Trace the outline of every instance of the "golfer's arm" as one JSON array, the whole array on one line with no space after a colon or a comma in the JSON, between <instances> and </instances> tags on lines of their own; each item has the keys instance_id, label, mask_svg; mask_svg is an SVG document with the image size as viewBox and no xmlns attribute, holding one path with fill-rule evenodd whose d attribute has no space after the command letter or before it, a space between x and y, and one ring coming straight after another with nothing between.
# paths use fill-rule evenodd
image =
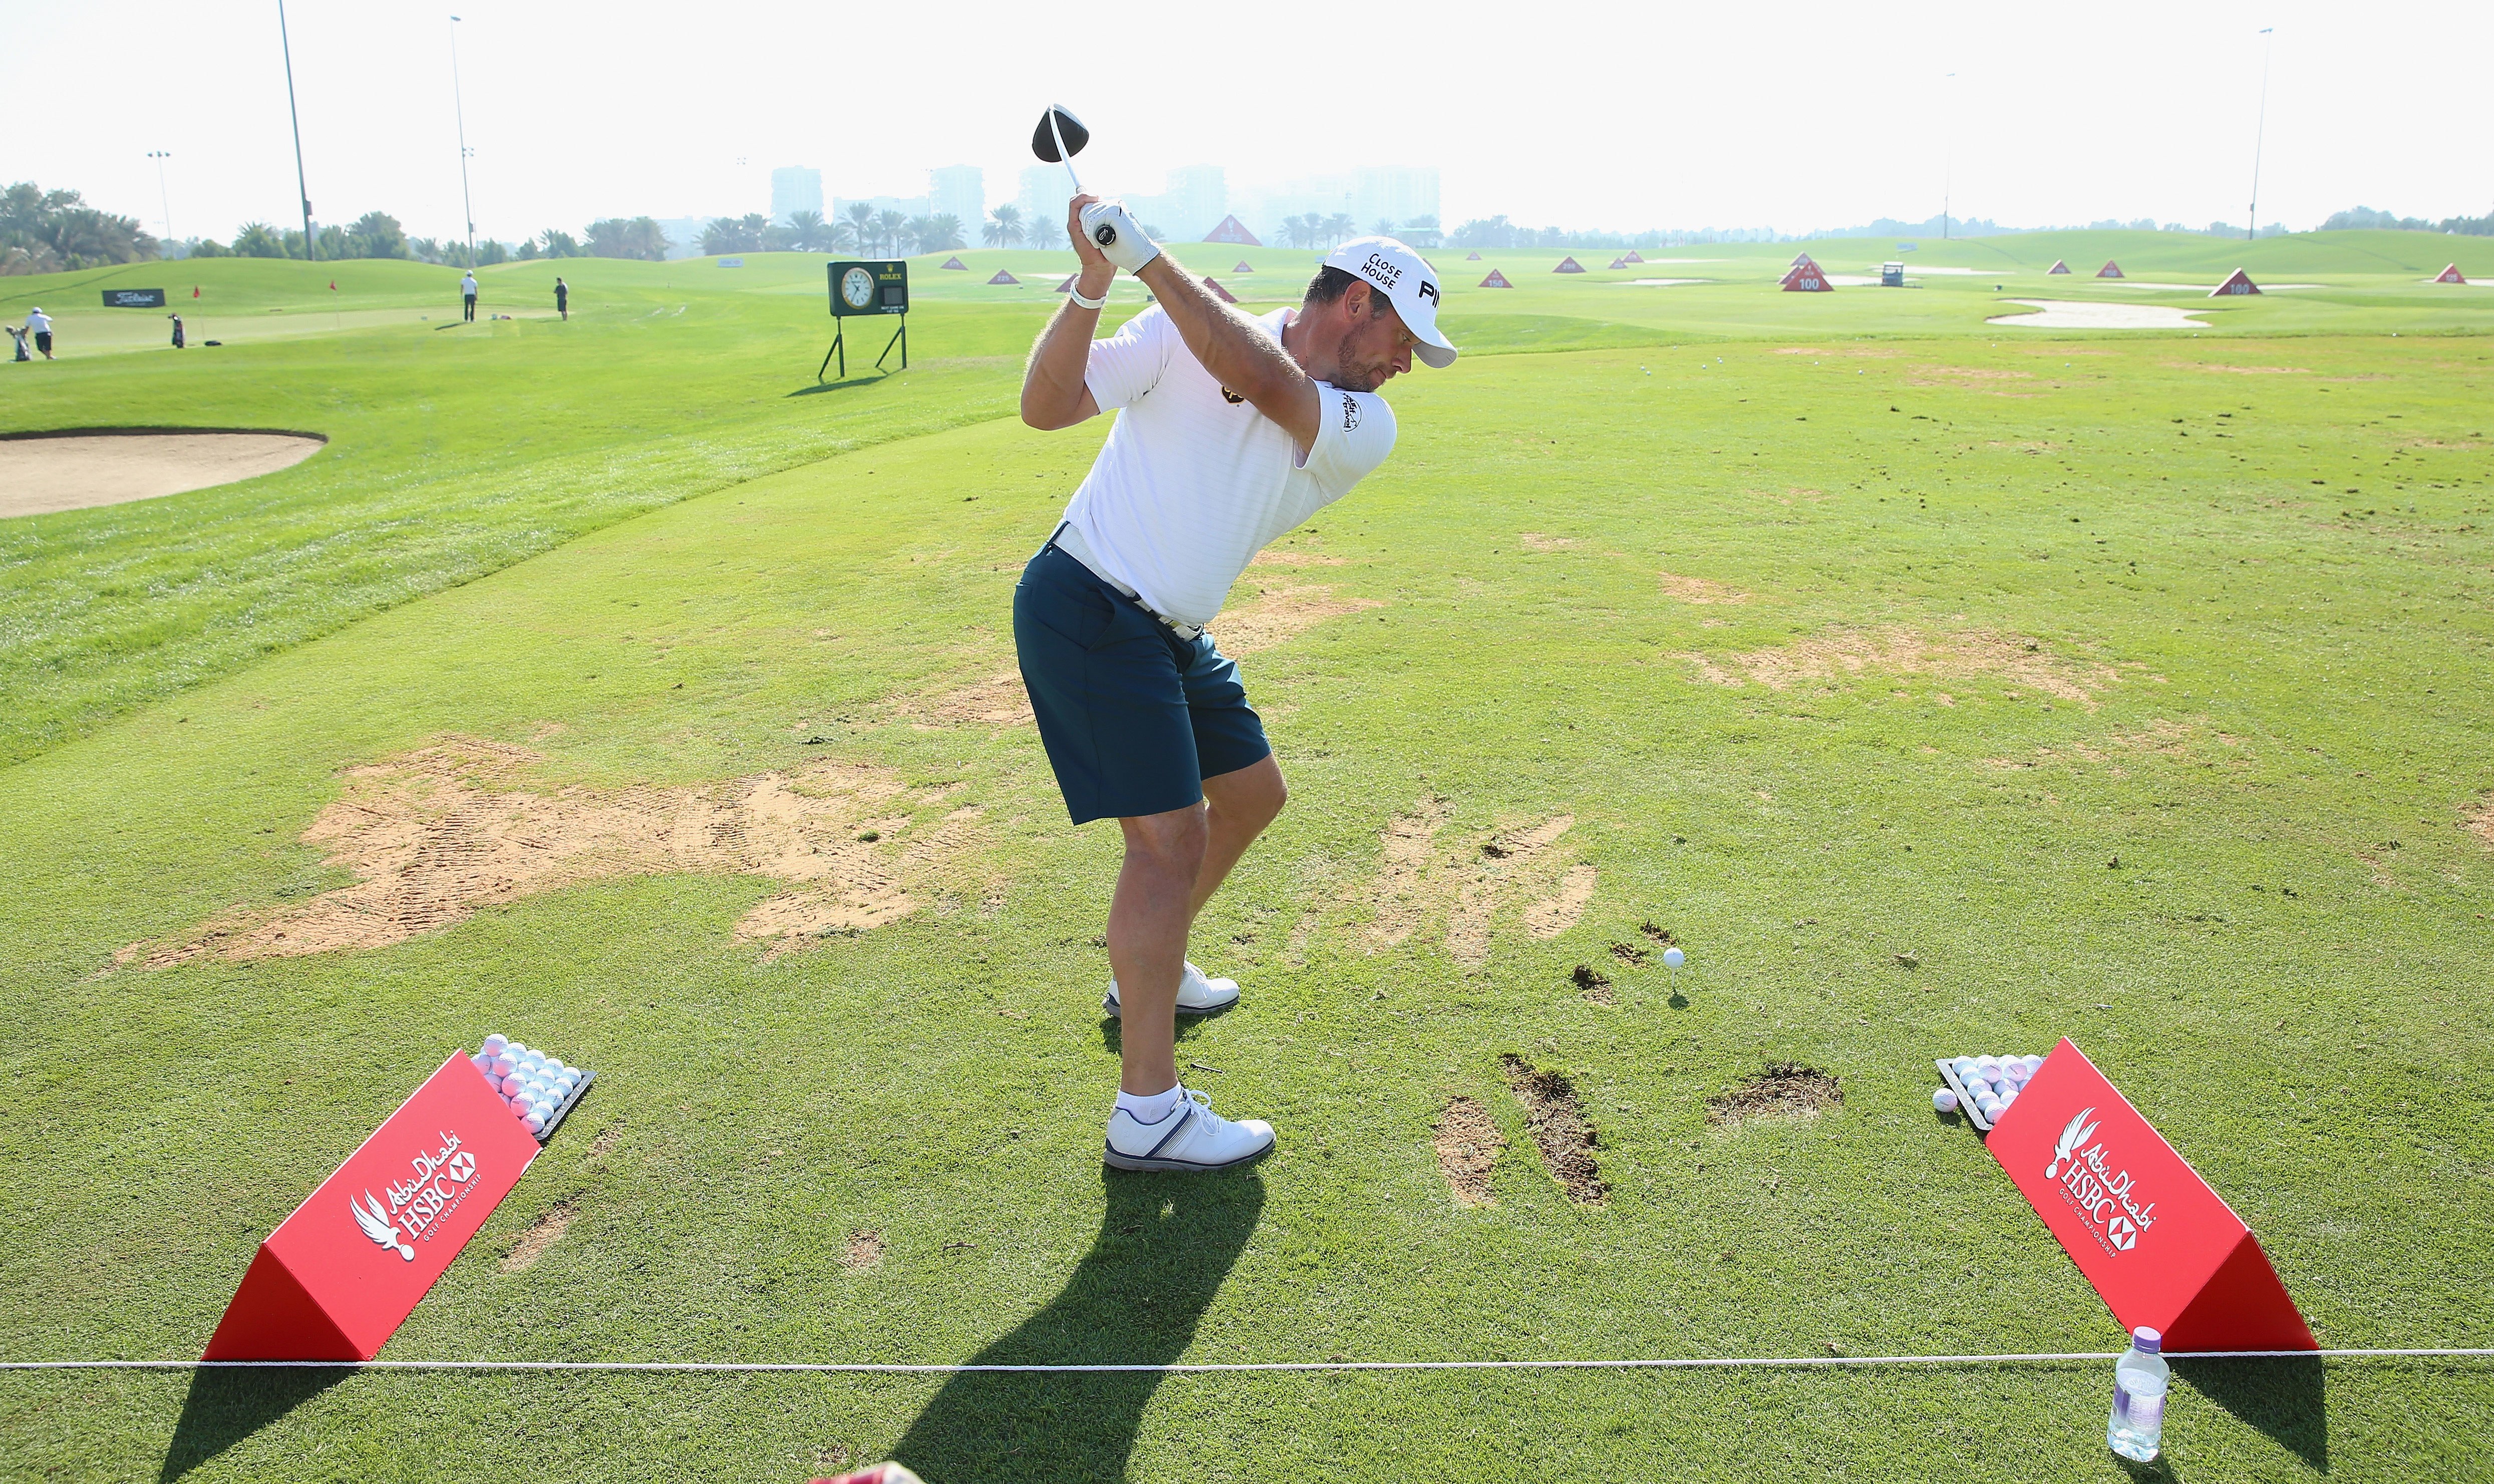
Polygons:
<instances>
[{"instance_id":1,"label":"golfer's arm","mask_svg":"<svg viewBox=\"0 0 2494 1484\"><path fill-rule=\"evenodd\" d=\"M1026 425L1046 432L1070 427L1098 414L1100 409L1086 382L1090 348L1101 311L1082 307L1068 300L1050 320L1036 343L1026 369L1019 412ZM1101 298L1108 285L1078 285L1084 297Z\"/></svg>"},{"instance_id":2,"label":"golfer's arm","mask_svg":"<svg viewBox=\"0 0 2494 1484\"><path fill-rule=\"evenodd\" d=\"M1218 300L1164 250L1137 275L1152 291L1199 363L1220 382L1286 430L1302 452L1313 446L1320 427L1322 401L1315 382L1271 336L1240 311Z\"/></svg>"}]
</instances>

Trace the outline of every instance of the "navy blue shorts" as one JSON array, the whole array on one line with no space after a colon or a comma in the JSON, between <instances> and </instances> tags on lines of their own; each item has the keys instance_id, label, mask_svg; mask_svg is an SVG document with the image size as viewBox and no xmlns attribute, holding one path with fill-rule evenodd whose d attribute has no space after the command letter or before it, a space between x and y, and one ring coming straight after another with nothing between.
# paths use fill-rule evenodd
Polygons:
<instances>
[{"instance_id":1,"label":"navy blue shorts","mask_svg":"<svg viewBox=\"0 0 2494 1484\"><path fill-rule=\"evenodd\" d=\"M1202 800L1201 781L1251 766L1272 751L1232 662L1219 653L1209 632L1188 642L1050 542L1028 562L1015 592L1014 630L1019 665L1046 750L1074 823L1155 814L1187 807Z\"/></svg>"}]
</instances>

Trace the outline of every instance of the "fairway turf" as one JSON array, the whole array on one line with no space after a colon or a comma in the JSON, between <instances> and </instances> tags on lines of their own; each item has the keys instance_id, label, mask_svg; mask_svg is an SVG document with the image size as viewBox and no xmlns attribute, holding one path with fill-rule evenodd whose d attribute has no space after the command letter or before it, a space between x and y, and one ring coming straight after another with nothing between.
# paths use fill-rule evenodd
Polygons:
<instances>
[{"instance_id":1,"label":"fairway turf","mask_svg":"<svg viewBox=\"0 0 2494 1484\"><path fill-rule=\"evenodd\" d=\"M405 379L456 368L477 427L456 455L464 499L492 503L506 429L541 434L548 479L604 467L687 359L746 464L577 511L560 527L513 496L508 537L462 565L410 547L391 609L292 611L341 590L321 553L355 551L346 523L285 564L307 574L270 621L325 637L241 656L167 637L158 690L106 706L83 694L0 776L11 1146L0 1174L0 1359L195 1354L254 1246L455 1045L499 1028L595 1070L563 1132L383 1357L1081 1362L1378 1360L2113 1350L2118 1332L1965 1128L1931 1118L1930 1058L2077 1041L2253 1227L2324 1343L2337 1348L2489 1344L2494 1030L2480 991L2494 831L2483 699L2494 592L2493 344L2481 334L2012 335L1981 325L1994 295L1950 286L1936 331L1871 290L1721 298L1655 324L1587 312L1641 293L1573 281L1472 323L1509 350L1542 333L1651 343L1467 359L1394 386L1398 455L1234 595L1239 614L1329 612L1242 661L1294 803L1214 902L1193 956L1247 985L1240 1012L1186 1030L1180 1061L1230 1115L1275 1121L1278 1151L1245 1178L1103 1177L1095 1145L1114 1079L1114 1026L1097 1013L1115 838L1068 829L1029 727L937 704L1012 668L1007 604L1020 562L1043 536L1106 426L1041 437L1000 415L1043 307L982 309L946 284L928 324L983 326L994 364L776 400L821 323L747 307L785 290L765 279L646 348L619 328L588 349L545 349L534 325L452 350L386 350L395 331L301 340L252 353L323 368L332 450L290 472L121 509L209 512L224 541L276 526L253 501L357 452L370 499L435 500ZM567 1478L795 1479L900 1449L929 1478L2124 1477L2101 1445L2109 1364L1845 1374L1293 1375L1087 1378L0 1375L0 1445L32 1477L405 1477L471 1456L491 1437L508 1461ZM956 826L911 879L917 910L858 934L740 942L735 924L782 884L762 874L610 872L364 952L114 967L237 912L265 919L348 884L301 835L380 763L449 736L532 752L482 787L601 797L871 764L905 787L872 847L900 869L912 843ZM2494 1413L2482 1362L2180 1363L2167 1436L2178 1477L2466 1476ZM1566 1073L1596 1131L1607 1202L1570 1201L1543 1168L1501 1059ZM1809 1120L1725 1127L1708 1102L1774 1062L1803 1061L1837 1076L1844 1102ZM1431 1129L1450 1098L1485 1108L1506 1142L1490 1172L1492 1205L1461 1205L1439 1171ZM46 415L115 421L123 386L56 386ZM1691 954L1676 981L1611 952L1667 927ZM62 593L119 558L59 557ZM91 645L76 610L23 627Z\"/></svg>"}]
</instances>

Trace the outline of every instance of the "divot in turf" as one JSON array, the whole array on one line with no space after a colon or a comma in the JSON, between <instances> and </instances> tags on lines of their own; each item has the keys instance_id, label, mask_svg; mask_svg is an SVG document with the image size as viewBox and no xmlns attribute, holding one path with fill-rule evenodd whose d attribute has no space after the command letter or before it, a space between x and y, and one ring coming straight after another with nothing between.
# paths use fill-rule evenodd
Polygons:
<instances>
[{"instance_id":1,"label":"divot in turf","mask_svg":"<svg viewBox=\"0 0 2494 1484\"><path fill-rule=\"evenodd\" d=\"M1521 1056L1508 1052L1501 1059L1508 1084L1522 1104L1545 1168L1576 1204L1599 1204L1606 1200L1610 1188L1600 1174L1596 1158L1597 1133L1585 1116L1581 1100L1570 1078L1555 1069L1536 1069Z\"/></svg>"}]
</instances>

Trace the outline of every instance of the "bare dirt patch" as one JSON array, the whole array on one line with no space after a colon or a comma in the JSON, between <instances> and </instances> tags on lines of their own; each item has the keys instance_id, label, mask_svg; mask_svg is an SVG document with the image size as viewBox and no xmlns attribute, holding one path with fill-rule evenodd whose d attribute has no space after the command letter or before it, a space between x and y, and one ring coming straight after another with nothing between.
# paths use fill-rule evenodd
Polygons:
<instances>
[{"instance_id":1,"label":"bare dirt patch","mask_svg":"<svg viewBox=\"0 0 2494 1484\"><path fill-rule=\"evenodd\" d=\"M1735 604L1749 602L1751 594L1707 579L1678 575L1664 572L1658 574L1659 586L1666 595L1679 601L1699 605Z\"/></svg>"},{"instance_id":2,"label":"bare dirt patch","mask_svg":"<svg viewBox=\"0 0 2494 1484\"><path fill-rule=\"evenodd\" d=\"M1312 552L1273 548L1268 548L1260 552L1251 563L1251 568L1258 567L1343 566L1349 564L1348 560L1341 557Z\"/></svg>"},{"instance_id":3,"label":"bare dirt patch","mask_svg":"<svg viewBox=\"0 0 2494 1484\"><path fill-rule=\"evenodd\" d=\"M453 736L395 758L344 770L342 797L319 812L300 839L326 849L325 864L353 873L354 883L286 907L237 910L178 941L124 948L115 961L160 968L199 958L240 960L384 947L463 921L479 909L593 880L677 872L752 874L787 883L790 889L758 903L735 927L739 938L784 940L874 928L918 910L916 893L979 844L978 809L957 808L923 830L899 775L871 765L835 762L793 773L773 772L706 785L604 789L576 785L539 793L518 785L543 759L526 747Z\"/></svg>"},{"instance_id":4,"label":"bare dirt patch","mask_svg":"<svg viewBox=\"0 0 2494 1484\"><path fill-rule=\"evenodd\" d=\"M1536 532L1523 532L1519 534L1519 541L1530 550L1543 552L1565 549L1578 544L1576 538L1551 535Z\"/></svg>"},{"instance_id":5,"label":"bare dirt patch","mask_svg":"<svg viewBox=\"0 0 2494 1484\"><path fill-rule=\"evenodd\" d=\"M1582 998L1590 1003L1604 1005L1616 1004L1610 977L1587 963L1580 963L1572 972L1571 981L1578 989Z\"/></svg>"},{"instance_id":6,"label":"bare dirt patch","mask_svg":"<svg viewBox=\"0 0 2494 1484\"><path fill-rule=\"evenodd\" d=\"M1614 942L1609 951L1613 956L1631 967L1641 967L1648 961L1649 951L1625 942Z\"/></svg>"},{"instance_id":7,"label":"bare dirt patch","mask_svg":"<svg viewBox=\"0 0 2494 1484\"><path fill-rule=\"evenodd\" d=\"M967 686L928 695L903 699L893 711L896 717L923 730L960 726L982 726L999 730L1032 723L1033 712L1019 671L1008 671Z\"/></svg>"},{"instance_id":8,"label":"bare dirt patch","mask_svg":"<svg viewBox=\"0 0 2494 1484\"><path fill-rule=\"evenodd\" d=\"M2040 642L1989 630L1968 630L1934 638L1903 625L1889 625L1874 629L1839 628L1779 647L1728 656L1729 669L1696 653L1676 656L1694 664L1708 682L1737 687L1744 682L1735 668L1754 682L1783 691L1802 681L1823 681L1873 672L1951 678L1992 677L2094 710L2093 694L2120 679L2110 665L2065 659L2044 651Z\"/></svg>"},{"instance_id":9,"label":"bare dirt patch","mask_svg":"<svg viewBox=\"0 0 2494 1484\"><path fill-rule=\"evenodd\" d=\"M1475 1099L1459 1096L1450 1098L1434 1128L1433 1141L1440 1168L1459 1205L1475 1207L1495 1204L1490 1193L1491 1174L1497 1159L1507 1144L1485 1107Z\"/></svg>"},{"instance_id":10,"label":"bare dirt patch","mask_svg":"<svg viewBox=\"0 0 2494 1484\"><path fill-rule=\"evenodd\" d=\"M2034 379L2034 374L2021 370L1998 368L1929 366L1915 369L1907 379L1906 385L1918 387L1931 387L1951 385L1965 386L2002 381Z\"/></svg>"},{"instance_id":11,"label":"bare dirt patch","mask_svg":"<svg viewBox=\"0 0 2494 1484\"><path fill-rule=\"evenodd\" d=\"M567 1197L559 1201L527 1228L499 1262L499 1270L505 1274L516 1274L533 1266L552 1246L563 1238L579 1213L575 1198Z\"/></svg>"},{"instance_id":12,"label":"bare dirt patch","mask_svg":"<svg viewBox=\"0 0 2494 1484\"><path fill-rule=\"evenodd\" d=\"M1589 906L1599 876L1595 865L1569 861L1570 852L1559 842L1575 822L1567 813L1497 831L1469 847L1441 845L1439 835L1453 810L1450 801L1433 795L1388 822L1380 837L1382 858L1372 897L1377 912L1367 931L1371 949L1398 945L1442 915L1446 919L1445 948L1460 962L1476 965L1487 958L1497 919L1519 902L1525 930L1538 938L1556 937L1575 926Z\"/></svg>"},{"instance_id":13,"label":"bare dirt patch","mask_svg":"<svg viewBox=\"0 0 2494 1484\"><path fill-rule=\"evenodd\" d=\"M860 1228L849 1235L840 1260L844 1269L854 1272L868 1270L878 1265L885 1248L885 1239L879 1231L871 1228Z\"/></svg>"},{"instance_id":14,"label":"bare dirt patch","mask_svg":"<svg viewBox=\"0 0 2494 1484\"><path fill-rule=\"evenodd\" d=\"M1384 605L1376 599L1338 596L1331 588L1316 585L1262 589L1253 599L1225 610L1213 624L1218 647L1224 655L1234 658L1276 647L1326 620Z\"/></svg>"},{"instance_id":15,"label":"bare dirt patch","mask_svg":"<svg viewBox=\"0 0 2494 1484\"><path fill-rule=\"evenodd\" d=\"M2494 848L2494 793L2480 795L2461 808L2463 827L2488 848Z\"/></svg>"},{"instance_id":16,"label":"bare dirt patch","mask_svg":"<svg viewBox=\"0 0 2494 1484\"><path fill-rule=\"evenodd\" d=\"M1558 1071L1534 1068L1521 1057L1510 1052L1501 1059L1508 1083L1523 1105L1544 1166L1575 1203L1596 1205L1606 1199L1610 1188L1600 1175L1596 1156L1597 1134L1584 1115L1581 1101L1569 1078Z\"/></svg>"},{"instance_id":17,"label":"bare dirt patch","mask_svg":"<svg viewBox=\"0 0 2494 1484\"><path fill-rule=\"evenodd\" d=\"M196 431L101 432L24 436L0 439L0 518L101 506L162 497L234 482L286 469L316 453L327 439L308 433Z\"/></svg>"},{"instance_id":18,"label":"bare dirt patch","mask_svg":"<svg viewBox=\"0 0 2494 1484\"><path fill-rule=\"evenodd\" d=\"M2112 776L2126 776L2123 759L2149 755L2179 759L2191 757L2205 740L2237 751L2242 744L2236 737L2171 719L2160 719L2143 730L2111 733L2092 742L2076 742L2038 747L2031 761L2003 757L1985 760L1987 766L2005 771L2053 765L2103 765Z\"/></svg>"},{"instance_id":19,"label":"bare dirt patch","mask_svg":"<svg viewBox=\"0 0 2494 1484\"><path fill-rule=\"evenodd\" d=\"M1842 1087L1835 1077L1804 1064L1784 1062L1773 1064L1735 1087L1708 1101L1708 1121L1717 1127L1731 1128L1754 1120L1810 1119L1829 1108L1842 1105Z\"/></svg>"},{"instance_id":20,"label":"bare dirt patch","mask_svg":"<svg viewBox=\"0 0 2494 1484\"><path fill-rule=\"evenodd\" d=\"M2177 368L2216 373L2246 375L2311 375L2309 368L2279 366L2245 366L2178 362L2169 362L2165 364Z\"/></svg>"}]
</instances>

